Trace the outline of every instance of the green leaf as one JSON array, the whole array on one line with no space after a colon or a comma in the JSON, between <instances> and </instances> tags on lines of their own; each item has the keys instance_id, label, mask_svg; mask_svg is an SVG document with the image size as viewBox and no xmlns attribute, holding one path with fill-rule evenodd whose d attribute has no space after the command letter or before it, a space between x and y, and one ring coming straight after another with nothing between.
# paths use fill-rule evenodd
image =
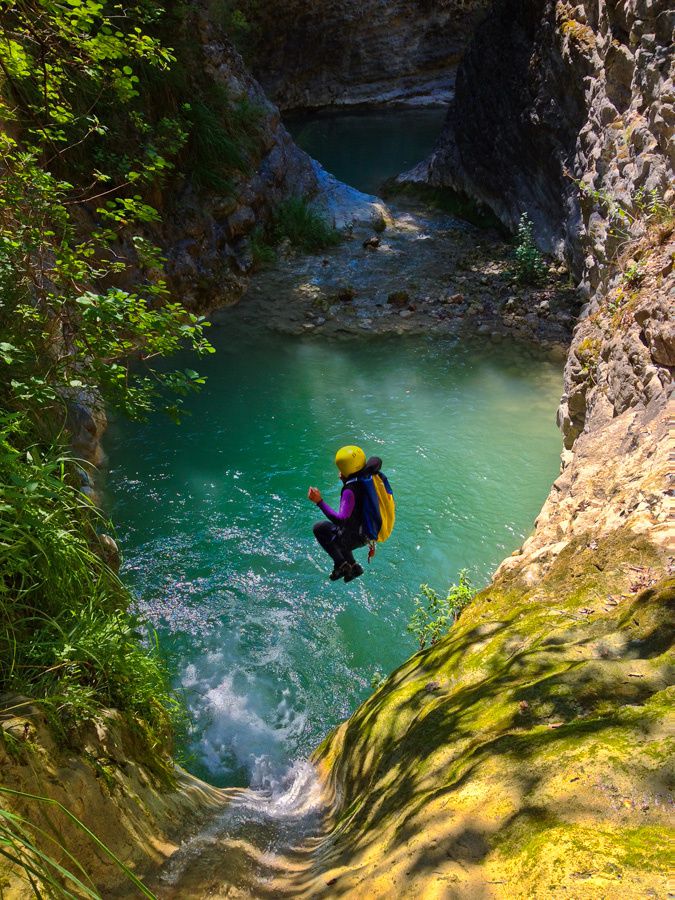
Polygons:
<instances>
[{"instance_id":1,"label":"green leaf","mask_svg":"<svg viewBox=\"0 0 675 900\"><path fill-rule=\"evenodd\" d=\"M7 342L0 342L0 358L2 358L5 363L10 364L13 362L13 354L18 352L15 346Z\"/></svg>"}]
</instances>

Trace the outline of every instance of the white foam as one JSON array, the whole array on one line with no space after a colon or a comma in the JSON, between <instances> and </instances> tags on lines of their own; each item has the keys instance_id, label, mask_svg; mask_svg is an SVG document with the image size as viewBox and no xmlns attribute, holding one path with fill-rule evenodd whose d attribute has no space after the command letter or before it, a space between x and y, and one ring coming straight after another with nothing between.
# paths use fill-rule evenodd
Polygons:
<instances>
[{"instance_id":1,"label":"white foam","mask_svg":"<svg viewBox=\"0 0 675 900\"><path fill-rule=\"evenodd\" d=\"M208 771L217 779L240 767L249 770L252 786L268 789L272 782L276 782L287 765L286 747L302 733L307 717L295 708L289 688L284 688L273 705L265 704L265 685L241 671L236 675L236 668L219 652L211 651L185 667L181 679L182 687L194 696L191 704L195 718L192 748Z\"/></svg>"},{"instance_id":2,"label":"white foam","mask_svg":"<svg viewBox=\"0 0 675 900\"><path fill-rule=\"evenodd\" d=\"M267 761L261 760L254 772L250 789L242 791L235 796L232 802L232 807L242 807L260 814L265 818L286 820L303 818L321 810L323 803L321 787L314 767L306 760L298 760L281 774L270 768Z\"/></svg>"}]
</instances>

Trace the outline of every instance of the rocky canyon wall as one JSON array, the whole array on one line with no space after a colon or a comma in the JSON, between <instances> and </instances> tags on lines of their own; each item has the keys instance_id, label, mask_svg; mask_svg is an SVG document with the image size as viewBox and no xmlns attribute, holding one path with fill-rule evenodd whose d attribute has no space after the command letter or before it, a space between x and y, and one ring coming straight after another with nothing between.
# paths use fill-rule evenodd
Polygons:
<instances>
[{"instance_id":1,"label":"rocky canyon wall","mask_svg":"<svg viewBox=\"0 0 675 900\"><path fill-rule=\"evenodd\" d=\"M527 559L550 557L584 529L609 531L627 523L665 543L666 406L675 358L675 330L671 321L675 293L672 268L675 146L673 142L675 119L672 44L675 12L665 0L592 0L575 6L550 0L497 0L493 14L479 27L459 71L456 97L436 152L403 179L459 189L487 204L513 229L524 211L532 218L540 244L566 257L589 300L579 317L565 371L565 390L558 416L564 439L563 469L540 516L535 533L505 566L522 566Z\"/></svg>"},{"instance_id":2,"label":"rocky canyon wall","mask_svg":"<svg viewBox=\"0 0 675 900\"><path fill-rule=\"evenodd\" d=\"M458 71L455 101L450 108L444 132L432 156L405 177L410 180L459 189L489 205L509 228L514 229L523 211L531 216L542 248L566 257L588 291L595 288L623 237L614 226L624 211L632 219L641 219L640 192L658 191L665 202L673 202L673 166L675 159L672 128L675 123L672 44L675 13L665 0L593 0L575 5L559 0L499 0L485 22L479 27Z\"/></svg>"},{"instance_id":3,"label":"rocky canyon wall","mask_svg":"<svg viewBox=\"0 0 675 900\"><path fill-rule=\"evenodd\" d=\"M169 283L173 293L187 308L209 310L230 302L243 290L242 278L253 266L249 237L255 226L265 223L276 206L290 196L312 197L318 190L315 170L309 157L295 145L281 122L278 109L268 100L259 84L250 74L226 34L213 3L206 0L195 5L186 25L190 30L189 40L197 45L196 59L202 75L226 94L233 110L246 108L253 123L246 138L245 164L235 173L223 167L224 188L198 188L194 179L178 176L157 200L164 221L156 238L166 251ZM212 174L218 175L217 160Z\"/></svg>"},{"instance_id":4,"label":"rocky canyon wall","mask_svg":"<svg viewBox=\"0 0 675 900\"><path fill-rule=\"evenodd\" d=\"M381 0L340 0L334 3L316 3L309 0L284 0L280 4L264 2L238 4L249 18L251 27L247 37L251 67L269 95L282 109L313 108L330 105L401 103L420 105L447 102L452 95L456 68L472 31L489 6L489 0L392 0L388 3Z\"/></svg>"}]
</instances>

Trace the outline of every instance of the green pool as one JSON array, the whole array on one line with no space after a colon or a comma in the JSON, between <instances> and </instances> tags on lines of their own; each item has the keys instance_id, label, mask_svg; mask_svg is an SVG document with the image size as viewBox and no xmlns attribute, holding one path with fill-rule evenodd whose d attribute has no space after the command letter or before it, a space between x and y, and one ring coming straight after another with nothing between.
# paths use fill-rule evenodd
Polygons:
<instances>
[{"instance_id":1,"label":"green pool","mask_svg":"<svg viewBox=\"0 0 675 900\"><path fill-rule=\"evenodd\" d=\"M369 693L373 672L392 670L417 648L405 628L421 581L444 590L464 567L478 586L529 531L557 471L560 443L553 416L561 389L561 366L520 347L419 338L326 340L280 336L244 324L237 308L220 313L210 335L219 352L199 367L209 376L205 391L189 401L189 415L179 428L160 416L145 424L113 423L106 438L110 464L106 489L125 555L123 575L138 597L139 610L154 624L193 715L193 727L183 742L189 769L217 784L269 784L293 761L301 758ZM398 527L362 577L348 585L328 582L329 562L311 536L317 510L305 498L309 483L321 487L328 502L338 501L339 487L333 462L336 448L353 442L382 457L398 501Z\"/></svg>"}]
</instances>

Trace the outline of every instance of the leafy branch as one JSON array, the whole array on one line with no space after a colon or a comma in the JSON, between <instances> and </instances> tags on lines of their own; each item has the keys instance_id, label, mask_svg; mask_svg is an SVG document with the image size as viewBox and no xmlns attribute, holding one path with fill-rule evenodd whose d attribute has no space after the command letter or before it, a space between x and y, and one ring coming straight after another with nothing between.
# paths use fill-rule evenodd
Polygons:
<instances>
[{"instance_id":1,"label":"leafy branch","mask_svg":"<svg viewBox=\"0 0 675 900\"><path fill-rule=\"evenodd\" d=\"M420 648L424 649L427 645L434 645L451 627L474 597L476 592L472 586L466 570L461 570L458 582L450 587L445 598L427 584L420 585L421 596L415 597L415 608L408 625L406 629L417 638Z\"/></svg>"}]
</instances>

